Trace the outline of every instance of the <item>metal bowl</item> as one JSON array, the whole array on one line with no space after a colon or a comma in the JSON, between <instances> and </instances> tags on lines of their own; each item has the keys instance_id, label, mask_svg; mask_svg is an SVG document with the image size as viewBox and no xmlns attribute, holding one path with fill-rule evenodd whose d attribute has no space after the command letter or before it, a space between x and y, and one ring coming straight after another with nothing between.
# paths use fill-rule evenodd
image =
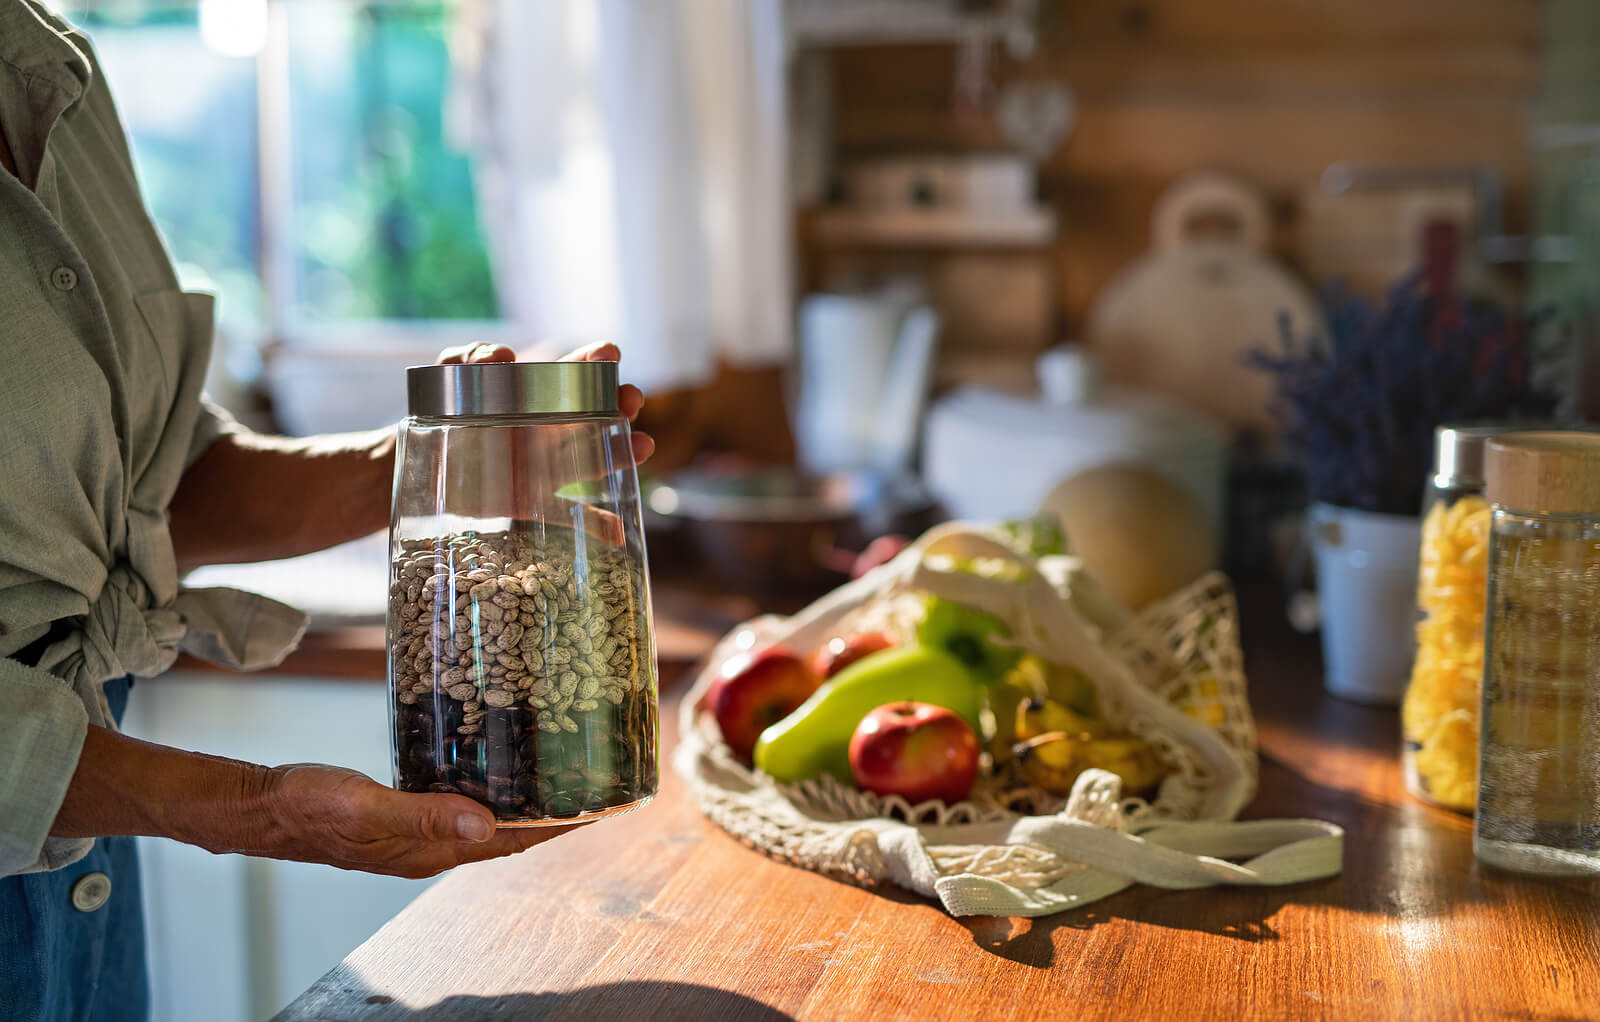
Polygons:
<instances>
[{"instance_id":1,"label":"metal bowl","mask_svg":"<svg viewBox=\"0 0 1600 1022\"><path fill-rule=\"evenodd\" d=\"M846 579L855 554L876 537L891 533L918 534L937 518L934 501L917 481L862 472L844 472L813 477L784 467L682 471L648 490L645 503L653 516L679 527L701 566L727 585L749 592L824 590Z\"/></svg>"}]
</instances>

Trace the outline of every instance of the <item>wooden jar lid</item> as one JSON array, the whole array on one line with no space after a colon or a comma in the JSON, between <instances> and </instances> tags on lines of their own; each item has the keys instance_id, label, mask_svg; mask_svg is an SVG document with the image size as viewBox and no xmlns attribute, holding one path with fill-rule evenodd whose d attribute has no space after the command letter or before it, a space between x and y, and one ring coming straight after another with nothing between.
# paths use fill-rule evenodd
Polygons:
<instances>
[{"instance_id":1,"label":"wooden jar lid","mask_svg":"<svg viewBox=\"0 0 1600 1022\"><path fill-rule=\"evenodd\" d=\"M1600 433L1550 430L1508 434L1489 441L1485 467L1487 500L1499 506L1539 513L1600 513Z\"/></svg>"}]
</instances>

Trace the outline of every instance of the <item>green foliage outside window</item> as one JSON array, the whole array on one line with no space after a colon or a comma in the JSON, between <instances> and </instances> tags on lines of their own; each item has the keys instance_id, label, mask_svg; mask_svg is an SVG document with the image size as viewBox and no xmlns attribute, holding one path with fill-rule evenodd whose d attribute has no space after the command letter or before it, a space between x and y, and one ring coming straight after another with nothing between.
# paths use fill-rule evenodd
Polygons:
<instances>
[{"instance_id":1,"label":"green foliage outside window","mask_svg":"<svg viewBox=\"0 0 1600 1022\"><path fill-rule=\"evenodd\" d=\"M288 314L296 321L496 319L500 310L479 221L469 157L447 142L442 109L451 74L447 44L447 3L353 3L346 0L300 0L284 5L289 76L289 121L286 139L269 127L265 140L271 167L276 147L288 146L291 202L280 233L289 251ZM261 147L256 60L215 55L202 43L194 4L121 5L66 10L90 36L100 54L130 134L143 192L187 283L218 290L223 322L258 327L267 321L262 224Z\"/></svg>"}]
</instances>

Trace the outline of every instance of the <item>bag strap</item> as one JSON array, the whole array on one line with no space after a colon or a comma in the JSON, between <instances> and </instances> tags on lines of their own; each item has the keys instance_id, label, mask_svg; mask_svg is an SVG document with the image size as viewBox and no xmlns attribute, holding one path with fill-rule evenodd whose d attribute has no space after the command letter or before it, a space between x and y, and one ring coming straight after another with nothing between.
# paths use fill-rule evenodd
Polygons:
<instances>
[{"instance_id":1,"label":"bag strap","mask_svg":"<svg viewBox=\"0 0 1600 1022\"><path fill-rule=\"evenodd\" d=\"M1009 839L1041 846L1059 857L1086 867L1052 884L1031 890L1015 887L998 878L969 873L937 878L932 891L952 915L991 914L1039 916L1086 904L1136 883L1176 890L1225 885L1277 886L1330 877L1341 871L1343 829L1333 824L1306 818L1234 822L1174 822L1153 825L1135 836L1081 821L1049 817L1030 817L1018 822ZM1252 856L1242 863L1227 862L1222 856ZM900 844L896 850L904 854L907 846Z\"/></svg>"}]
</instances>

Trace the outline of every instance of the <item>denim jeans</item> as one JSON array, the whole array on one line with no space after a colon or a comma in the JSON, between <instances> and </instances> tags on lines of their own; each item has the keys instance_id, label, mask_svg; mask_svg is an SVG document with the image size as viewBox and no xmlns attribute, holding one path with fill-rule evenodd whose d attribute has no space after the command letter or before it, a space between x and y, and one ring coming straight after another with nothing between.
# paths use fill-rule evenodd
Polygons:
<instances>
[{"instance_id":1,"label":"denim jeans","mask_svg":"<svg viewBox=\"0 0 1600 1022\"><path fill-rule=\"evenodd\" d=\"M86 858L61 870L0 878L0 1022L147 1022L149 1011L149 991L138 865L134 837L99 838ZM132 681L127 678L105 684L106 693L115 717L120 721ZM89 912L74 905L92 905L105 891L99 878L83 879L98 872L110 880L110 895Z\"/></svg>"}]
</instances>

